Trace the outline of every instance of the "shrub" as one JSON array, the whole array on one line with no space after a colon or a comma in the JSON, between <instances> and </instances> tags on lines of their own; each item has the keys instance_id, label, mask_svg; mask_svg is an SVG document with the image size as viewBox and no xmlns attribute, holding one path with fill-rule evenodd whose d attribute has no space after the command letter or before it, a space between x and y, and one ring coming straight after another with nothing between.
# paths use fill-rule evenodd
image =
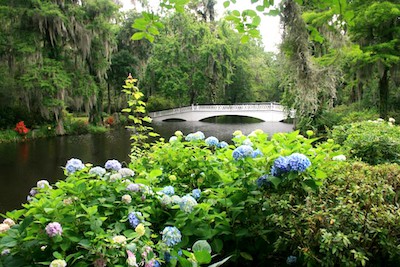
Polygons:
<instances>
[{"instance_id":1,"label":"shrub","mask_svg":"<svg viewBox=\"0 0 400 267\"><path fill-rule=\"evenodd\" d=\"M0 131L0 142L7 142L19 140L21 139L20 135L14 130L4 130Z\"/></svg>"},{"instance_id":2,"label":"shrub","mask_svg":"<svg viewBox=\"0 0 400 267\"><path fill-rule=\"evenodd\" d=\"M400 168L397 164L391 165L370 166L363 163L340 163L335 166L318 193L303 198L294 192L286 192L282 194L277 194L268 190L264 190L264 226L269 240L274 249L274 257L279 256L283 258L291 253L298 257L298 264L312 266L397 266L400 259L400 252L397 238L400 232L398 201L398 195L400 191Z\"/></svg>"},{"instance_id":3,"label":"shrub","mask_svg":"<svg viewBox=\"0 0 400 267\"><path fill-rule=\"evenodd\" d=\"M266 230L263 226L263 196L256 180L263 174L270 174L272 165L280 155L290 156L290 170L285 174L270 178L274 191L296 190L301 195L307 195L317 190L326 175L321 169L331 164L330 158L337 153L332 142L313 147L314 139L307 139L296 132L289 134L275 134L271 140L262 131L257 131L248 136L237 134L234 139L235 146L208 146L203 137L184 141L184 136L177 134L177 139L171 143L157 143L147 155L131 163L132 170L127 172L126 168L105 170L77 164L76 159L69 161L66 167L67 179L52 186L41 181L32 192L29 203L24 204L24 209L6 213L7 217L15 221L16 225L1 234L0 251L6 250L6 256L0 257L0 263L26 265L40 262L47 264L56 259L65 260L69 265L86 266L99 261L104 261L112 265L124 264L133 255L127 255L126 250L131 251L139 263L146 246L150 246L152 253L145 261L156 260L164 264L168 258L170 267L177 262L184 267L192 261L207 265L211 260L209 249L219 254L213 261L232 259L239 263L246 259L253 259L263 263L264 253L261 249L272 252L263 236ZM249 146L251 151L258 151L234 160L233 151L242 145ZM60 223L61 229L57 228L51 232L62 233L49 237L45 227L54 222ZM299 169L297 164L306 158L311 161ZM210 246L199 245L198 240L210 240ZM298 157L294 152L303 153ZM204 137L199 132L194 135ZM185 250L193 246L193 251Z\"/></svg>"},{"instance_id":4,"label":"shrub","mask_svg":"<svg viewBox=\"0 0 400 267\"><path fill-rule=\"evenodd\" d=\"M192 253L184 249L188 244L187 239L180 237L180 230L175 227L169 232L171 222L163 220L166 216L161 216L165 211L159 199L162 194L157 188L151 188L145 185L138 185L138 191L129 191L129 185L134 183L134 172L129 172L123 168L118 171L112 170L106 172L104 168L98 167L93 168L89 165L84 165L77 159L71 159L65 168L66 180L57 182L54 186L50 186L48 182L44 180L38 182L37 186L31 190L28 203L23 205L24 209L6 213L8 218L0 226L0 250L2 254L0 258L0 266L27 266L48 265L55 260L63 261L70 266L127 266L133 266L137 264L149 266L157 266L167 258L171 264L178 262L186 267L191 261L200 264L209 263L211 259L210 251L206 249L193 249ZM133 216L138 223L133 224Z\"/></svg>"},{"instance_id":5,"label":"shrub","mask_svg":"<svg viewBox=\"0 0 400 267\"><path fill-rule=\"evenodd\" d=\"M400 127L394 125L390 122L386 122L381 119L374 121L369 121L353 123L334 127L332 134L332 138L340 144L347 148L350 155L363 161L371 164L390 163L399 163L400 157Z\"/></svg>"}]
</instances>

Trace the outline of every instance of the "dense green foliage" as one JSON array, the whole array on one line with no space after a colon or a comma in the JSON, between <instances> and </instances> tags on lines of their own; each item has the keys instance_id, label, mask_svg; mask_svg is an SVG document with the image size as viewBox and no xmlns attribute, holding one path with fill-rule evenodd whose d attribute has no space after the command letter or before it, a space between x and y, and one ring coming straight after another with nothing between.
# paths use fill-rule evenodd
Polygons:
<instances>
[{"instance_id":1,"label":"dense green foliage","mask_svg":"<svg viewBox=\"0 0 400 267\"><path fill-rule=\"evenodd\" d=\"M400 128L393 125L394 121L386 122L381 119L373 121L367 121L344 124L333 128L332 136L338 143L349 149L348 154L370 164L395 163L400 163Z\"/></svg>"}]
</instances>

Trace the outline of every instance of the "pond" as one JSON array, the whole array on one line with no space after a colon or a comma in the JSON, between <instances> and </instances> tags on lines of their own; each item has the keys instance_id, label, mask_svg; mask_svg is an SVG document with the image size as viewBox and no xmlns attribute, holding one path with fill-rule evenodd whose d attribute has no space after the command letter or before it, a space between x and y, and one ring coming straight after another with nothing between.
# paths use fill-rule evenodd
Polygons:
<instances>
[{"instance_id":1,"label":"pond","mask_svg":"<svg viewBox=\"0 0 400 267\"><path fill-rule=\"evenodd\" d=\"M21 203L25 203L28 193L38 180L46 179L52 183L65 177L62 168L70 158L79 158L85 163L91 163L102 167L108 159L117 159L125 164L129 162L130 142L130 132L124 129L110 131L104 134L71 136L66 136L40 139L19 143L12 143L0 144L0 183L0 214L21 207ZM169 137L177 130L181 130L185 134L198 131L203 131L206 137L212 135L229 143L235 130L241 130L245 135L256 129L261 129L270 134L278 132L291 132L294 125L280 122L257 122L239 117L233 119L214 119L203 122L157 122L152 125L157 132L168 141Z\"/></svg>"}]
</instances>

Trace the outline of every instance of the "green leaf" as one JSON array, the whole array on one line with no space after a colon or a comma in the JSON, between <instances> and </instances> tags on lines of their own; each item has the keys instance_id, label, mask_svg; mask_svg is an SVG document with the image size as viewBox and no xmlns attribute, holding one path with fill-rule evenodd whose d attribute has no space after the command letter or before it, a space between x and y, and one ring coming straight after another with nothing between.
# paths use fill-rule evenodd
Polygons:
<instances>
[{"instance_id":1,"label":"green leaf","mask_svg":"<svg viewBox=\"0 0 400 267\"><path fill-rule=\"evenodd\" d=\"M221 251L223 247L223 241L220 239L214 239L211 244L215 252L217 253L221 252Z\"/></svg>"},{"instance_id":2,"label":"green leaf","mask_svg":"<svg viewBox=\"0 0 400 267\"><path fill-rule=\"evenodd\" d=\"M230 1L225 1L223 4L224 8L226 8L230 6Z\"/></svg>"},{"instance_id":3,"label":"green leaf","mask_svg":"<svg viewBox=\"0 0 400 267\"><path fill-rule=\"evenodd\" d=\"M262 5L258 5L257 7L256 5L256 10L260 12L263 12L265 9L266 8Z\"/></svg>"},{"instance_id":4,"label":"green leaf","mask_svg":"<svg viewBox=\"0 0 400 267\"><path fill-rule=\"evenodd\" d=\"M281 182L281 179L277 177L273 176L270 176L269 179L271 182L275 187L276 188L278 187Z\"/></svg>"},{"instance_id":5,"label":"green leaf","mask_svg":"<svg viewBox=\"0 0 400 267\"><path fill-rule=\"evenodd\" d=\"M241 43L243 44L248 42L250 38L248 35L243 35L241 38Z\"/></svg>"},{"instance_id":6,"label":"green leaf","mask_svg":"<svg viewBox=\"0 0 400 267\"><path fill-rule=\"evenodd\" d=\"M253 258L249 253L245 252L240 252L240 255L245 259L251 261L253 260Z\"/></svg>"},{"instance_id":7,"label":"green leaf","mask_svg":"<svg viewBox=\"0 0 400 267\"><path fill-rule=\"evenodd\" d=\"M197 251L206 251L210 253L211 253L212 250L210 245L209 244L206 240L199 240L195 242L192 247L192 251L196 252Z\"/></svg>"},{"instance_id":8,"label":"green leaf","mask_svg":"<svg viewBox=\"0 0 400 267\"><path fill-rule=\"evenodd\" d=\"M233 10L231 13L233 16L238 17L240 16L240 12L237 10Z\"/></svg>"},{"instance_id":9,"label":"green leaf","mask_svg":"<svg viewBox=\"0 0 400 267\"><path fill-rule=\"evenodd\" d=\"M53 252L53 254L54 258L59 259L63 259L63 256L58 252L57 251Z\"/></svg>"},{"instance_id":10,"label":"green leaf","mask_svg":"<svg viewBox=\"0 0 400 267\"><path fill-rule=\"evenodd\" d=\"M209 252L204 250L199 250L201 251L195 251L194 253L196 261L200 264L207 264L211 262L211 256Z\"/></svg>"},{"instance_id":11,"label":"green leaf","mask_svg":"<svg viewBox=\"0 0 400 267\"><path fill-rule=\"evenodd\" d=\"M319 169L317 169L315 174L315 178L320 179L325 179L327 176L327 174Z\"/></svg>"},{"instance_id":12,"label":"green leaf","mask_svg":"<svg viewBox=\"0 0 400 267\"><path fill-rule=\"evenodd\" d=\"M140 40L144 38L145 36L145 32L137 32L130 38L133 40Z\"/></svg>"},{"instance_id":13,"label":"green leaf","mask_svg":"<svg viewBox=\"0 0 400 267\"><path fill-rule=\"evenodd\" d=\"M162 175L162 170L159 169L156 169L152 170L149 174L149 178L153 179L161 175Z\"/></svg>"}]
</instances>

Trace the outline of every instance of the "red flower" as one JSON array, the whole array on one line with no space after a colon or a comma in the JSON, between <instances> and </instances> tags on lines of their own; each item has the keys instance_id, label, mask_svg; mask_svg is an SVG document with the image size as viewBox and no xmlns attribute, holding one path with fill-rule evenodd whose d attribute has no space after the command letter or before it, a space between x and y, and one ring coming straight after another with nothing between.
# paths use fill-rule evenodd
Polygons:
<instances>
[{"instance_id":1,"label":"red flower","mask_svg":"<svg viewBox=\"0 0 400 267\"><path fill-rule=\"evenodd\" d=\"M21 121L17 123L15 129L14 129L18 134L22 135L26 135L29 131L29 129L25 126L24 121Z\"/></svg>"}]
</instances>

